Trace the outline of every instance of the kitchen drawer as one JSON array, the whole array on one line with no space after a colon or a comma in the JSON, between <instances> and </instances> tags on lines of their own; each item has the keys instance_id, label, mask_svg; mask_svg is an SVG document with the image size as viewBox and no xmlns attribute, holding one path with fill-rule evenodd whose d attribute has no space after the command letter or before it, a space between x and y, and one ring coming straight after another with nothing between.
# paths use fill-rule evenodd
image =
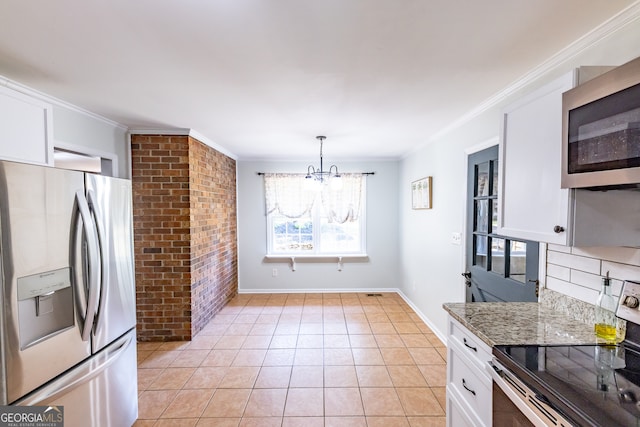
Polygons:
<instances>
[{"instance_id":1,"label":"kitchen drawer","mask_svg":"<svg viewBox=\"0 0 640 427\"><path fill-rule=\"evenodd\" d=\"M467 364L456 352L450 352L451 358L447 363L451 365L449 368L449 375L447 387L448 392L459 396L461 400L465 402L469 409L486 425L490 425L492 414L492 382L483 376L477 374L476 368Z\"/></svg>"},{"instance_id":2,"label":"kitchen drawer","mask_svg":"<svg viewBox=\"0 0 640 427\"><path fill-rule=\"evenodd\" d=\"M455 342L456 346L456 351L461 350L460 353L465 355L471 359L474 364L478 367L484 370L488 361L492 360L491 348L484 343L476 336L454 319L450 317L449 320L449 339Z\"/></svg>"},{"instance_id":3,"label":"kitchen drawer","mask_svg":"<svg viewBox=\"0 0 640 427\"><path fill-rule=\"evenodd\" d=\"M448 391L447 394L446 408L447 414L447 427L477 427L483 424L479 419L477 415L469 411L466 405L466 403L457 396L456 392Z\"/></svg>"}]
</instances>

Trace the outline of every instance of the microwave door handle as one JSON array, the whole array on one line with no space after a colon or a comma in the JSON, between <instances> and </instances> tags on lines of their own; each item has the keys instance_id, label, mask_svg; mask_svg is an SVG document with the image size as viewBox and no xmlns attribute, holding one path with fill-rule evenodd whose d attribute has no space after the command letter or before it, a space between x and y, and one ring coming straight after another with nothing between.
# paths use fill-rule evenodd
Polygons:
<instances>
[{"instance_id":1,"label":"microwave door handle","mask_svg":"<svg viewBox=\"0 0 640 427\"><path fill-rule=\"evenodd\" d=\"M92 216L95 225L97 238L98 256L96 264L100 266L100 272L99 279L96 284L97 288L96 293L97 300L94 305L95 311L95 316L96 330L100 329L103 317L105 316L101 316L101 309L102 305L105 300L105 294L107 280L106 276L107 272L107 267L105 264L105 246L106 242L104 236L105 236L103 226L101 219L102 218L96 198L95 194L93 190L89 190L87 196L89 208L93 215Z\"/></svg>"},{"instance_id":2,"label":"microwave door handle","mask_svg":"<svg viewBox=\"0 0 640 427\"><path fill-rule=\"evenodd\" d=\"M81 336L83 341L89 341L96 312L96 306L98 299L98 284L101 271L99 260L99 249L97 239L97 235L88 204L82 191L80 189L76 193L77 204L81 219L87 246L88 262L88 293L87 304Z\"/></svg>"}]
</instances>

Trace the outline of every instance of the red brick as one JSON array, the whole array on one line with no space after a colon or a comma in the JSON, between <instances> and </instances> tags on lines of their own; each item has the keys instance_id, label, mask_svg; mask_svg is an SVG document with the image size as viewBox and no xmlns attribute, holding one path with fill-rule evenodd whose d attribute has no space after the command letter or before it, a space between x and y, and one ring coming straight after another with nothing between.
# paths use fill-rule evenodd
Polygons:
<instances>
[{"instance_id":1,"label":"red brick","mask_svg":"<svg viewBox=\"0 0 640 427\"><path fill-rule=\"evenodd\" d=\"M201 330L209 321L237 292L236 165L234 160L190 137L171 135L133 135L131 143L134 211L134 240L138 309L138 336L140 341L162 341L189 340Z\"/></svg>"}]
</instances>

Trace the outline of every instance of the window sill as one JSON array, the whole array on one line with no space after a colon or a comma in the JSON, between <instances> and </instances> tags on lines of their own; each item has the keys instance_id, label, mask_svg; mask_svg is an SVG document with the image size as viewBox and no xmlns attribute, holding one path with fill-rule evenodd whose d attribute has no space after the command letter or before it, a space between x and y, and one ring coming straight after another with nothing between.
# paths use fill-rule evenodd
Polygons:
<instances>
[{"instance_id":1,"label":"window sill","mask_svg":"<svg viewBox=\"0 0 640 427\"><path fill-rule=\"evenodd\" d=\"M368 255L366 254L300 254L302 255L294 254L269 254L265 255L265 259L272 260L288 260L292 258L299 259L306 259L311 260L316 259L320 260L341 258L345 259L350 258L348 259L357 258L368 259Z\"/></svg>"},{"instance_id":2,"label":"window sill","mask_svg":"<svg viewBox=\"0 0 640 427\"><path fill-rule=\"evenodd\" d=\"M289 262L292 271L295 271L297 267L297 262L320 263L324 263L337 262L338 266L338 271L342 271L344 262L368 262L369 258L367 254L327 254L319 255L317 254L301 255L270 254L265 256L263 261L272 263L279 262Z\"/></svg>"}]
</instances>

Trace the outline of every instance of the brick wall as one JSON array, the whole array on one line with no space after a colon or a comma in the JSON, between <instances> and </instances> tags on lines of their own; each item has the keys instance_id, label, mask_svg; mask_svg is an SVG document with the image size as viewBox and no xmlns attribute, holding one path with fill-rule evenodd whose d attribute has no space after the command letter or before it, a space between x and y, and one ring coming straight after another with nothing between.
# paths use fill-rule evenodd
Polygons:
<instances>
[{"instance_id":1,"label":"brick wall","mask_svg":"<svg viewBox=\"0 0 640 427\"><path fill-rule=\"evenodd\" d=\"M237 271L235 161L188 136L146 135L131 135L133 196L134 244L136 271L138 338L142 341L190 340L237 291Z\"/></svg>"},{"instance_id":2,"label":"brick wall","mask_svg":"<svg viewBox=\"0 0 640 427\"><path fill-rule=\"evenodd\" d=\"M189 144L191 228L191 284L192 330L194 334L200 331L206 324L237 292L237 275L236 188L235 161L190 137Z\"/></svg>"}]
</instances>

